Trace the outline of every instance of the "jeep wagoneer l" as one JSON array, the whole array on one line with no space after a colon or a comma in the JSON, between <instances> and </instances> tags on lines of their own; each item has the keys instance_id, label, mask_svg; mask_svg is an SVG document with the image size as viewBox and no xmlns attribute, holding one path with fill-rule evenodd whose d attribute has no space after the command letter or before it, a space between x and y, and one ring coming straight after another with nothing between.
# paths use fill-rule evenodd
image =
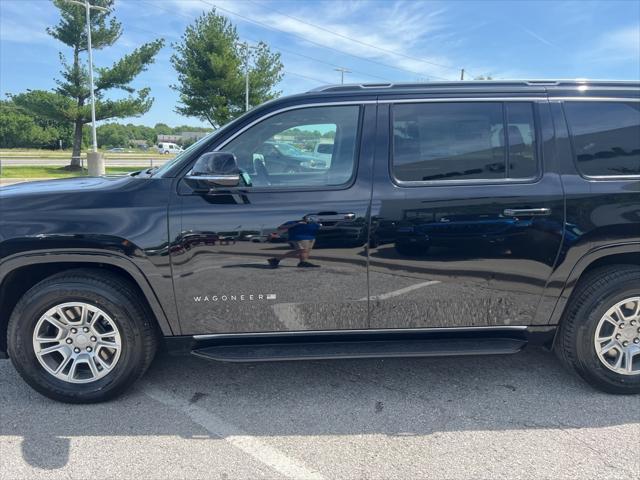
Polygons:
<instances>
[{"instance_id":1,"label":"jeep wagoneer l","mask_svg":"<svg viewBox=\"0 0 640 480\"><path fill-rule=\"evenodd\" d=\"M221 361L242 362L313 359L494 354L516 353L531 342L552 347L569 367L598 389L613 393L640 393L640 82L591 81L486 81L476 82L332 86L263 104L198 142L161 167L121 177L79 178L21 184L0 189L0 349L32 387L51 398L71 402L92 402L114 397L143 374L159 347ZM331 144L321 156L315 146Z\"/></svg>"}]
</instances>

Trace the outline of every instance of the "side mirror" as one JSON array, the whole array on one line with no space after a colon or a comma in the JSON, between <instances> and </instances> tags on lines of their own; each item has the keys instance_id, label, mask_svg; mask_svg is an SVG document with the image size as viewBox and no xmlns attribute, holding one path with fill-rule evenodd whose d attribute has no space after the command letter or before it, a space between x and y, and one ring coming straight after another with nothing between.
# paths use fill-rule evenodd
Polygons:
<instances>
[{"instance_id":1,"label":"side mirror","mask_svg":"<svg viewBox=\"0 0 640 480\"><path fill-rule=\"evenodd\" d=\"M234 187L240 185L241 170L239 169L235 155L225 152L210 152L202 155L196 162L191 170L185 177L185 182L196 191L208 191L214 187Z\"/></svg>"}]
</instances>

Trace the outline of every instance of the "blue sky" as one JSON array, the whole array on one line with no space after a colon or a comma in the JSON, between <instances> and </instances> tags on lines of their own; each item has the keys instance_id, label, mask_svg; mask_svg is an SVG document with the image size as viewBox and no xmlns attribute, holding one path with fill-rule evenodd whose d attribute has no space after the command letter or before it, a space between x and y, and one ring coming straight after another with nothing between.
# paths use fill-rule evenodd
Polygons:
<instances>
[{"instance_id":1,"label":"blue sky","mask_svg":"<svg viewBox=\"0 0 640 480\"><path fill-rule=\"evenodd\" d=\"M200 125L199 119L183 117L174 112L178 94L169 87L177 77L169 61L172 52L171 43L177 41L187 25L201 13L214 5L236 25L242 39L252 42L263 40L282 55L286 75L278 88L285 94L302 92L326 83L338 83L341 75L333 69L341 66L352 71L344 80L350 82L404 81L458 79L463 67L467 78L488 74L495 78L595 78L640 80L640 0L570 1L486 1L479 0L417 1L369 1L151 0L116 0L115 16L123 23L124 34L115 46L95 52L95 65L108 65L140 44L162 36L167 43L154 64L136 80L135 85L151 87L155 102L150 112L139 118L123 120L150 125L157 123ZM46 34L45 27L57 23L57 9L47 0L0 0L0 94L16 93L27 89L52 89L59 69L58 52L69 53L67 48Z\"/></svg>"}]
</instances>

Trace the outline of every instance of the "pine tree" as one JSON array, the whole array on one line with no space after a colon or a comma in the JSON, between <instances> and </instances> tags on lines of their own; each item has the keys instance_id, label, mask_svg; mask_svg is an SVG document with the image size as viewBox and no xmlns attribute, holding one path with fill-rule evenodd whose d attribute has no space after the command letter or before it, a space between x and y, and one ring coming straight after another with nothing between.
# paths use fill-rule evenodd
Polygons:
<instances>
[{"instance_id":1,"label":"pine tree","mask_svg":"<svg viewBox=\"0 0 640 480\"><path fill-rule=\"evenodd\" d=\"M179 43L173 45L175 50L171 58L171 62L178 73L178 84L171 87L179 92L180 103L175 110L179 113L186 116L194 116L209 122L215 129L241 114L245 109L245 72L247 55L246 45L241 44L236 29L226 17L217 14L215 8L199 16L192 25L188 26ZM280 94L272 89L282 78L283 65L279 53L272 53L265 43L261 42L251 51L252 62L249 68L249 103L255 106Z\"/></svg>"},{"instance_id":2,"label":"pine tree","mask_svg":"<svg viewBox=\"0 0 640 480\"><path fill-rule=\"evenodd\" d=\"M70 61L60 52L60 60L62 65L61 78L56 80L57 86L54 97L42 95L43 101L39 101L39 96L28 96L20 106L44 118L72 123L74 130L73 150L70 169L79 169L83 126L91 122L89 73L87 63L80 57L87 52L87 42L85 9L81 6L61 0L53 0L54 5L59 9L61 18L57 25L46 30L50 35L72 49L72 56ZM111 67L95 68L96 120L101 120L142 115L150 109L153 100L149 95L149 88L134 89L129 84L154 61L156 55L164 44L164 40L158 39L140 46L114 63ZM112 15L114 0L93 0L92 4L108 8L110 11L91 10L91 28L92 50L99 50L114 44L122 34L122 26ZM119 89L129 93L127 97L115 100L105 98L105 91ZM15 97L13 101L20 102L19 97Z\"/></svg>"}]
</instances>

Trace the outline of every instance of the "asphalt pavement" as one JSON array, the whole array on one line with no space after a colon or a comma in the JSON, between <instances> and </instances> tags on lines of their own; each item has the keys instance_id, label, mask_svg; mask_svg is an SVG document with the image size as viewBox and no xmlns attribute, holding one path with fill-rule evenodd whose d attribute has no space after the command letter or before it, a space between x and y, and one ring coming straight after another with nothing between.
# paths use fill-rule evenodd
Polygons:
<instances>
[{"instance_id":1,"label":"asphalt pavement","mask_svg":"<svg viewBox=\"0 0 640 480\"><path fill-rule=\"evenodd\" d=\"M0 361L0 478L5 479L111 478L318 479L586 479L604 478L633 479L640 478L640 396L615 396L599 393L565 370L550 353L534 347L514 356L501 356L243 364L217 363L191 357L159 356L143 379L128 393L113 402L89 406L58 404L35 393L19 378L9 361Z\"/></svg>"}]
</instances>

